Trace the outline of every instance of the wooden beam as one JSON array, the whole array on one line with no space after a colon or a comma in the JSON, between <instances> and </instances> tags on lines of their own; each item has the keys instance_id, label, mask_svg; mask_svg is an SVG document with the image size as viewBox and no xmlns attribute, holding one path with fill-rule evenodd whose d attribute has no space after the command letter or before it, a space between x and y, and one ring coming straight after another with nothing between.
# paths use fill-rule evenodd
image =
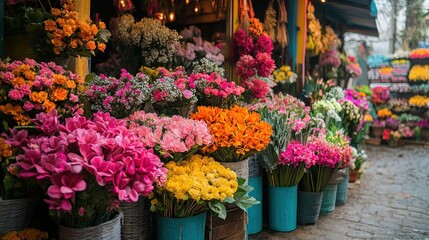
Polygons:
<instances>
[{"instance_id":1,"label":"wooden beam","mask_svg":"<svg viewBox=\"0 0 429 240\"><path fill-rule=\"evenodd\" d=\"M238 29L239 25L239 0L227 0L226 26L226 45L224 54L226 58L225 65L225 76L228 80L237 82L238 79L235 73L235 63L233 58L234 56L233 52L234 50L232 43L233 33Z\"/></svg>"},{"instance_id":2,"label":"wooden beam","mask_svg":"<svg viewBox=\"0 0 429 240\"><path fill-rule=\"evenodd\" d=\"M296 91L298 95L301 92L305 82L305 73L306 69L305 62L306 47L307 25L307 12L308 0L302 0L298 2L297 13L297 24L298 28L297 35L297 45L296 64L299 66L297 70L298 70L297 75L301 81L297 81L297 86Z\"/></svg>"},{"instance_id":3,"label":"wooden beam","mask_svg":"<svg viewBox=\"0 0 429 240\"><path fill-rule=\"evenodd\" d=\"M4 32L4 8L5 2L4 0L0 0L0 58L3 58L4 52L3 54L3 50Z\"/></svg>"}]
</instances>

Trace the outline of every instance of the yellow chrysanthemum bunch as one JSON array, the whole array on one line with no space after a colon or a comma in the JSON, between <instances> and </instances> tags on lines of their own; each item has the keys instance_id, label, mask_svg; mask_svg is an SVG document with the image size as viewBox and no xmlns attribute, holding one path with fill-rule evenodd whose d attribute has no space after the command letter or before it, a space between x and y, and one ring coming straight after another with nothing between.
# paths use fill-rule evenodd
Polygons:
<instances>
[{"instance_id":1,"label":"yellow chrysanthemum bunch","mask_svg":"<svg viewBox=\"0 0 429 240\"><path fill-rule=\"evenodd\" d=\"M377 111L377 117L380 118L387 118L391 116L392 114L392 113L388 108L384 108Z\"/></svg>"},{"instance_id":2,"label":"yellow chrysanthemum bunch","mask_svg":"<svg viewBox=\"0 0 429 240\"><path fill-rule=\"evenodd\" d=\"M411 81L429 81L429 65L414 65L411 69L409 75L410 82Z\"/></svg>"},{"instance_id":3,"label":"yellow chrysanthemum bunch","mask_svg":"<svg viewBox=\"0 0 429 240\"><path fill-rule=\"evenodd\" d=\"M419 107L425 107L429 106L429 97L427 97L419 95L415 95L409 99L409 104L410 106Z\"/></svg>"},{"instance_id":4,"label":"yellow chrysanthemum bunch","mask_svg":"<svg viewBox=\"0 0 429 240\"><path fill-rule=\"evenodd\" d=\"M156 189L149 197L151 200L151 210L160 212L164 217L187 217L196 215L207 210L209 202L221 202L228 198L233 198L238 188L237 174L230 169L225 167L210 157L198 155L192 155L189 159L178 162L171 161L164 166L168 169L167 177L167 181L165 185Z\"/></svg>"},{"instance_id":5,"label":"yellow chrysanthemum bunch","mask_svg":"<svg viewBox=\"0 0 429 240\"><path fill-rule=\"evenodd\" d=\"M277 83L292 83L296 82L297 75L293 72L291 70L290 66L286 65L283 65L278 69L273 72L274 77L274 81Z\"/></svg>"}]
</instances>

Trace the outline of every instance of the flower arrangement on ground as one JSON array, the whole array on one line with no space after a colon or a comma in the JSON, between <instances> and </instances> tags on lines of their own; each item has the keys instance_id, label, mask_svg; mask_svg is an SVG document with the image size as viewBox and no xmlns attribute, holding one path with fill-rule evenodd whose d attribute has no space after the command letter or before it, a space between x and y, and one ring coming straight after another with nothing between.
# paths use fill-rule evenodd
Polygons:
<instances>
[{"instance_id":1,"label":"flower arrangement on ground","mask_svg":"<svg viewBox=\"0 0 429 240\"><path fill-rule=\"evenodd\" d=\"M209 74L205 73L201 73L191 74L189 78L189 87L196 89L196 95L198 99L198 105L206 106L210 106L227 107L234 105L237 101L239 96L244 92L244 87L238 86L233 82L228 81L216 72Z\"/></svg>"},{"instance_id":2,"label":"flower arrangement on ground","mask_svg":"<svg viewBox=\"0 0 429 240\"><path fill-rule=\"evenodd\" d=\"M401 124L398 126L398 130L402 137L407 138L412 138L414 136L414 132L410 127L405 125L406 124Z\"/></svg>"},{"instance_id":3,"label":"flower arrangement on ground","mask_svg":"<svg viewBox=\"0 0 429 240\"><path fill-rule=\"evenodd\" d=\"M318 136L320 137L314 138L307 143L308 148L313 151L316 156L316 160L314 165L308 169L308 170L304 175L299 185L301 190L308 192L322 192L326 188L335 169L342 165L342 159L339 147L327 141L324 136Z\"/></svg>"},{"instance_id":4,"label":"flower arrangement on ground","mask_svg":"<svg viewBox=\"0 0 429 240\"><path fill-rule=\"evenodd\" d=\"M165 165L168 170L166 183L163 187L158 187L150 197L151 201L151 210L157 212L164 217L173 218L181 218L194 216L209 210L220 218L225 219L227 214L224 204L229 203L235 203L243 209L251 206L257 203L254 198L246 197L241 195L245 190L241 187L235 172L230 169L225 167L210 157L198 155L194 155L189 158L180 162L170 162Z\"/></svg>"},{"instance_id":5,"label":"flower arrangement on ground","mask_svg":"<svg viewBox=\"0 0 429 240\"><path fill-rule=\"evenodd\" d=\"M251 112L246 108L235 105L229 109L224 109L216 107L207 107L199 106L197 112L190 115L191 119L205 121L213 137L213 144L204 148L203 147L204 152L215 158L217 161L224 162L238 162L247 159L249 156L266 148L270 141L270 137L272 133L271 125L261 119L259 114L255 112Z\"/></svg>"},{"instance_id":6,"label":"flower arrangement on ground","mask_svg":"<svg viewBox=\"0 0 429 240\"><path fill-rule=\"evenodd\" d=\"M3 240L45 240L49 239L48 233L47 232L43 232L39 230L33 228L29 228L27 229L22 230L18 231L15 231L9 232L1 236L0 237Z\"/></svg>"},{"instance_id":7,"label":"flower arrangement on ground","mask_svg":"<svg viewBox=\"0 0 429 240\"><path fill-rule=\"evenodd\" d=\"M356 131L358 126L362 121L364 117L364 113L361 112L359 108L354 103L347 99L343 99L340 101L341 107L341 114L340 112L342 122L342 126L346 132L346 136L352 137L354 132Z\"/></svg>"},{"instance_id":8,"label":"flower arrangement on ground","mask_svg":"<svg viewBox=\"0 0 429 240\"><path fill-rule=\"evenodd\" d=\"M151 95L151 102L154 108L157 113L169 116L177 115L186 116L189 114L192 105L197 102L196 92L194 88L190 86L190 81L183 67L177 67L171 72L164 68L157 68L157 76L156 80L152 82L150 87Z\"/></svg>"},{"instance_id":9,"label":"flower arrangement on ground","mask_svg":"<svg viewBox=\"0 0 429 240\"><path fill-rule=\"evenodd\" d=\"M98 76L94 75L92 79L90 80L88 89L84 92L84 96L89 104L92 112L96 112L100 111L104 112L108 112L113 116L117 118L123 118L127 117L134 112L143 109L150 96L150 91L148 77L141 72L134 76L129 73L123 68L119 79L112 77L107 77L103 75Z\"/></svg>"},{"instance_id":10,"label":"flower arrangement on ground","mask_svg":"<svg viewBox=\"0 0 429 240\"><path fill-rule=\"evenodd\" d=\"M360 172L362 172L364 168L364 165L367 160L368 157L365 151L365 150L362 149L358 150L354 148L352 148L353 157L354 161L351 161L352 163L350 167L351 171Z\"/></svg>"},{"instance_id":11,"label":"flower arrangement on ground","mask_svg":"<svg viewBox=\"0 0 429 240\"><path fill-rule=\"evenodd\" d=\"M2 86L0 93L0 112L2 116L3 124L2 128L7 122L9 126L19 125L24 126L30 124L31 119L35 118L37 113L45 112L49 112L55 109L64 117L83 113L79 99L80 87L81 89L84 80L77 75L65 70L52 62L48 63L38 63L30 58L23 61L3 62L0 65L0 83Z\"/></svg>"},{"instance_id":12,"label":"flower arrangement on ground","mask_svg":"<svg viewBox=\"0 0 429 240\"><path fill-rule=\"evenodd\" d=\"M150 149L154 149L157 155L161 157L164 162L175 161L179 161L187 158L192 155L205 146L211 145L213 140L206 123L202 121L198 121L184 118L180 116L166 117L160 117L153 113L146 113L143 111L139 111L129 116L129 126L140 138L146 148Z\"/></svg>"},{"instance_id":13,"label":"flower arrangement on ground","mask_svg":"<svg viewBox=\"0 0 429 240\"><path fill-rule=\"evenodd\" d=\"M118 30L119 38L124 45L131 46L142 52L141 53L141 59L142 65L154 67L164 66L165 67L169 65L172 61L175 53L176 52L175 47L179 43L180 35L175 30L171 30L165 26L157 19L143 18L138 22L136 22L133 16L129 14L125 14L120 17Z\"/></svg>"},{"instance_id":14,"label":"flower arrangement on ground","mask_svg":"<svg viewBox=\"0 0 429 240\"><path fill-rule=\"evenodd\" d=\"M106 25L101 21L94 23L88 20L86 21L79 20L79 13L74 10L74 5L72 0L67 0L62 9L52 8L51 11L51 16L49 16L48 20L44 21L44 28L46 32L46 41L49 45L50 49L50 53L54 53L54 56L79 56L88 57L95 54L96 51L104 52L106 48L106 44L111 36L110 32L106 29Z\"/></svg>"},{"instance_id":15,"label":"flower arrangement on ground","mask_svg":"<svg viewBox=\"0 0 429 240\"><path fill-rule=\"evenodd\" d=\"M82 227L95 226L111 219L116 215L115 211L119 206L119 201L137 202L140 196L148 196L153 190L156 184L163 185L166 178L166 170L158 157L152 151L146 149L136 133L128 128L125 121L115 119L107 113L95 113L93 121L81 116L76 116L66 119L64 124L60 124L56 111L52 111L47 114L43 113L37 115L36 127L40 130L42 134L21 140L11 138L9 142L21 141L22 153L16 157L16 162L13 166L16 170L19 177L37 181L46 191L48 198L44 200L49 206L52 216L62 225L68 227Z\"/></svg>"}]
</instances>

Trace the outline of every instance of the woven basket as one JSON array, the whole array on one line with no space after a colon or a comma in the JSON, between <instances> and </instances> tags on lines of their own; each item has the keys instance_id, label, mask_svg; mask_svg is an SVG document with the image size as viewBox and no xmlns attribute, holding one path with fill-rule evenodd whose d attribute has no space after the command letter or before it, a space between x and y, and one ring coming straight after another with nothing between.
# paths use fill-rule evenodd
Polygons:
<instances>
[{"instance_id":1,"label":"woven basket","mask_svg":"<svg viewBox=\"0 0 429 240\"><path fill-rule=\"evenodd\" d=\"M237 176L237 177L242 178L246 180L246 183L244 184L247 184L249 176L249 164L248 166L249 159L245 159L245 160L238 162L220 162L223 166L229 168L235 172L236 172Z\"/></svg>"},{"instance_id":2,"label":"woven basket","mask_svg":"<svg viewBox=\"0 0 429 240\"><path fill-rule=\"evenodd\" d=\"M59 239L62 240L96 240L94 239L101 240L121 240L121 220L123 217L121 212L116 217L109 221L101 224L97 226L85 228L70 228L62 226L59 226Z\"/></svg>"},{"instance_id":3,"label":"woven basket","mask_svg":"<svg viewBox=\"0 0 429 240\"><path fill-rule=\"evenodd\" d=\"M120 207L123 212L124 217L122 226L121 231L122 240L147 240L152 239L152 231L153 225L152 218L152 214L148 208L144 205L144 200L141 198L138 202L134 203L129 203L125 202L121 203Z\"/></svg>"},{"instance_id":4,"label":"woven basket","mask_svg":"<svg viewBox=\"0 0 429 240\"><path fill-rule=\"evenodd\" d=\"M0 235L6 232L12 231L21 230L29 226L34 212L35 201L34 198L20 198L22 199L4 200L0 200Z\"/></svg>"}]
</instances>

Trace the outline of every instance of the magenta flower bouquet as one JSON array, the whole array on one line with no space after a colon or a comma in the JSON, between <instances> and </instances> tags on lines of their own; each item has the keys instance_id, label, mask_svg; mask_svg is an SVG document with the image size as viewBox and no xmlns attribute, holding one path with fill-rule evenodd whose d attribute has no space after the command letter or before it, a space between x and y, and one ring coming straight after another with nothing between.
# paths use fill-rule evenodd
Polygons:
<instances>
[{"instance_id":1,"label":"magenta flower bouquet","mask_svg":"<svg viewBox=\"0 0 429 240\"><path fill-rule=\"evenodd\" d=\"M309 192L322 192L328 184L335 169L341 166L342 160L339 147L334 144L327 142L323 137L319 137L312 140L307 144L308 148L312 150L316 156L316 161L314 165L308 169L308 170L304 175L300 183L301 190Z\"/></svg>"},{"instance_id":2,"label":"magenta flower bouquet","mask_svg":"<svg viewBox=\"0 0 429 240\"><path fill-rule=\"evenodd\" d=\"M288 144L286 149L280 155L278 161L278 165L276 169L272 171L268 171L268 180L270 185L276 187L289 187L297 185L301 180L306 170L313 166L316 162L316 156L312 150L307 146L297 141Z\"/></svg>"},{"instance_id":3,"label":"magenta flower bouquet","mask_svg":"<svg viewBox=\"0 0 429 240\"><path fill-rule=\"evenodd\" d=\"M238 97L244 92L244 88L235 84L235 82L228 81L217 73L215 72L209 74L205 73L201 73L191 74L189 78L189 86L195 89L198 100L197 105L204 106L209 106L228 107L234 105L236 102Z\"/></svg>"},{"instance_id":4,"label":"magenta flower bouquet","mask_svg":"<svg viewBox=\"0 0 429 240\"><path fill-rule=\"evenodd\" d=\"M212 137L206 123L202 121L187 119L179 116L167 117L159 117L153 113L146 113L143 111L138 111L129 117L129 125L131 129L136 132L143 144L147 148L153 148L157 154L166 162L173 161L178 161L190 157L203 147L211 145L213 141Z\"/></svg>"},{"instance_id":5,"label":"magenta flower bouquet","mask_svg":"<svg viewBox=\"0 0 429 240\"><path fill-rule=\"evenodd\" d=\"M113 116L117 118L124 118L136 111L141 110L145 107L145 103L150 99L149 78L145 74L139 73L135 76L132 75L123 68L119 79L112 77L107 77L103 75L93 77L89 84L89 88L85 91L84 95L90 106L91 112L96 112L100 111L104 112L108 112Z\"/></svg>"},{"instance_id":6,"label":"magenta flower bouquet","mask_svg":"<svg viewBox=\"0 0 429 240\"><path fill-rule=\"evenodd\" d=\"M128 128L125 121L115 119L107 113L95 113L93 121L79 115L65 120L65 124L59 124L57 112L52 110L49 114L42 113L37 115L36 127L43 133L20 142L24 154L17 155L15 167L18 177L35 180L46 189L47 197L46 201L53 215L61 225L69 227L83 227L94 226L109 220L116 215L115 211L119 206L119 201L137 202L140 196L148 196L157 184L162 185L166 180L166 170L158 157L150 150L146 149L136 133ZM18 140L13 138L9 140L13 146Z\"/></svg>"}]
</instances>

